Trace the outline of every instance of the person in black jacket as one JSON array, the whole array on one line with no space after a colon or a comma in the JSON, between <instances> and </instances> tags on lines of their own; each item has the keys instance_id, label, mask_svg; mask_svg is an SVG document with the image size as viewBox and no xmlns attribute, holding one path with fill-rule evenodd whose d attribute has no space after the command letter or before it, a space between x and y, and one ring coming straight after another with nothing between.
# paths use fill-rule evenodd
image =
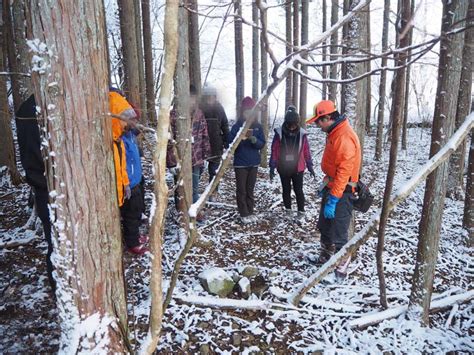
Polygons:
<instances>
[{"instance_id":1,"label":"person in black jacket","mask_svg":"<svg viewBox=\"0 0 474 355\"><path fill-rule=\"evenodd\" d=\"M201 102L201 109L203 112L207 122L209 139L211 148L211 156L207 159L208 163L209 181L210 182L216 174L216 171L220 163L224 149L228 148L229 125L227 116L223 107L217 100L217 93L215 88L208 86L204 86Z\"/></svg>"},{"instance_id":2,"label":"person in black jacket","mask_svg":"<svg viewBox=\"0 0 474 355\"><path fill-rule=\"evenodd\" d=\"M40 148L41 146L41 138L36 115L36 102L33 94L28 99L23 102L16 113L16 118L17 136L20 154L21 163L25 171L27 183L31 186L34 193L36 211L42 223L45 237L48 246L46 263L49 282L54 293L56 287L56 283L53 277L53 266L51 260L51 255L53 251L53 246L51 236L51 225L48 206L49 195L43 159Z\"/></svg>"}]
</instances>

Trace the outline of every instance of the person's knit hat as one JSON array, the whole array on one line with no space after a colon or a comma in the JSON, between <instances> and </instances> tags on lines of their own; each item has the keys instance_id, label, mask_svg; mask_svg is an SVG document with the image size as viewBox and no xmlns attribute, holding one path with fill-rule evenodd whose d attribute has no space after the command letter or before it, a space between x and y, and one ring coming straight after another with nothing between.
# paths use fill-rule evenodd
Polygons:
<instances>
[{"instance_id":1,"label":"person's knit hat","mask_svg":"<svg viewBox=\"0 0 474 355\"><path fill-rule=\"evenodd\" d=\"M299 123L300 119L299 115L295 106L291 105L287 108L287 110L284 118L284 122L288 124L297 123Z\"/></svg>"},{"instance_id":2,"label":"person's knit hat","mask_svg":"<svg viewBox=\"0 0 474 355\"><path fill-rule=\"evenodd\" d=\"M255 103L254 99L248 96L242 100L241 105L242 111L249 110L253 109L254 108L256 103Z\"/></svg>"},{"instance_id":3,"label":"person's knit hat","mask_svg":"<svg viewBox=\"0 0 474 355\"><path fill-rule=\"evenodd\" d=\"M213 87L208 85L205 85L203 88L202 92L203 96L217 96L217 92L216 88Z\"/></svg>"}]
</instances>

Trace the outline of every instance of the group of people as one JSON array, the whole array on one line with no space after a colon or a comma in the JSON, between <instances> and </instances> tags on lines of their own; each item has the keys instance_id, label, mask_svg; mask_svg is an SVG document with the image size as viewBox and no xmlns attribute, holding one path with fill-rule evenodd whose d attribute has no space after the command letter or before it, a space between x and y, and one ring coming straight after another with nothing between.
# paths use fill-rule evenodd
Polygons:
<instances>
[{"instance_id":1,"label":"group of people","mask_svg":"<svg viewBox=\"0 0 474 355\"><path fill-rule=\"evenodd\" d=\"M189 108L192 121L192 174L193 202L199 198L199 185L202 173L207 165L210 182L215 176L224 152L234 140L248 120L252 121L234 153L234 165L237 205L241 223L246 224L257 222L254 191L257 179L257 172L261 162L261 150L265 147L266 139L262 126L258 120L258 111L255 100L246 96L241 103L240 115L230 130L225 108L218 102L216 89L204 86L201 98L191 86ZM321 168L325 176L319 190L322 201L318 224L321 235L321 245L319 254L308 258L313 263L322 264L347 243L349 229L361 163L361 151L358 137L351 127L347 118L339 113L332 101L324 100L314 106L314 114L306 123L316 123L327 135ZM140 113L117 88L109 88L109 110L112 116L111 123L118 204L120 208L123 238L128 251L134 254L141 255L147 252L148 237L139 233L145 209L144 184L141 161L142 153L139 142L140 131L136 128ZM286 111L283 124L274 132L269 163L271 181L278 172L281 181L283 202L286 214L303 220L305 211L305 198L303 190L304 173L307 169L314 179L315 175L307 133L302 127L302 121L295 107L290 105ZM34 193L36 210L41 221L48 246L47 261L48 278L54 291L53 265L50 258L53 248L48 207L49 196L40 144L40 136L36 115L36 103L32 94L16 112L16 122L21 161L26 174L26 179ZM167 166L177 182L178 166L173 145L169 143L167 155ZM351 257L341 260L336 271L345 276ZM172 109L170 116L172 135L176 139L177 113ZM297 213L292 212L291 190L296 195Z\"/></svg>"}]
</instances>

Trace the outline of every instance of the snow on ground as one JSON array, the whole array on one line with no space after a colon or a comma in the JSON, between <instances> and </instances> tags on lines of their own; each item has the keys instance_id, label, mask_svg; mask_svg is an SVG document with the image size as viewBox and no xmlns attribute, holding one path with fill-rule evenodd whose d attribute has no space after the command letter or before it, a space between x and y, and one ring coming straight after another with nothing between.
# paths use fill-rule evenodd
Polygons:
<instances>
[{"instance_id":1,"label":"snow on ground","mask_svg":"<svg viewBox=\"0 0 474 355\"><path fill-rule=\"evenodd\" d=\"M473 334L474 303L431 315L432 329L426 329L400 318L391 319L363 330L351 329L348 322L363 315L380 310L378 299L378 284L375 261L375 238L361 247L354 262L356 269L342 284L331 283L331 277L311 291L297 310L284 303L284 297L306 277L316 271L316 267L307 262L305 256L318 251L319 233L315 229L320 201L315 192L321 175L314 181L307 175L305 183L307 213L305 222L300 225L284 218L278 177L270 183L267 171L261 168L257 185L257 207L259 222L250 226L242 226L238 221L235 207L233 170L228 171L220 187L217 203L205 209L206 221L198 227L203 242L193 249L184 263L175 292L176 296L165 315L159 351L185 353L203 352L222 353L238 352L291 353L335 352L354 353L375 353L385 351L400 353L438 353L456 350L468 353L474 351ZM57 318L47 284L44 261L46 245L39 236L24 246L0 250L0 334L0 352L53 351L57 349L59 334ZM394 211L388 227L385 260L389 303L393 307L407 304L416 251L417 233L424 188L423 184ZM474 279L472 253L466 246L466 234L461 227L462 203L447 199L434 290L437 298L468 290ZM228 271L240 271L247 265L258 267L270 286L262 295L263 304L254 294L246 304L255 306L254 310L237 310L194 305L188 302L216 303L216 299L205 292L198 280L199 273L213 267L221 267ZM138 258L125 254L129 303L130 332L135 344L144 340L149 307L149 257ZM21 227L28 219L29 211L27 206L28 188L22 185L15 193L0 201L0 232L3 240L26 239L34 233ZM396 184L401 182L425 162L428 153L429 130L413 128L409 130L410 151L400 153ZM183 235L176 223L177 217L171 198L164 240L163 266L165 275L164 290L168 285L171 267L183 244ZM366 138L364 179L370 183L379 205L384 185L388 148L383 162L373 162L374 137ZM310 126L309 133L316 166L319 162L324 141L323 133ZM375 205L367 214L356 213L356 230L360 229L375 209ZM7 180L2 182L0 196L12 189ZM278 309L260 310L264 304L280 304ZM149 177L151 169L148 153L144 168ZM147 201L151 200L151 181L147 181ZM228 297L236 299L226 305L240 302L236 292ZM203 189L207 175L201 180Z\"/></svg>"}]
</instances>

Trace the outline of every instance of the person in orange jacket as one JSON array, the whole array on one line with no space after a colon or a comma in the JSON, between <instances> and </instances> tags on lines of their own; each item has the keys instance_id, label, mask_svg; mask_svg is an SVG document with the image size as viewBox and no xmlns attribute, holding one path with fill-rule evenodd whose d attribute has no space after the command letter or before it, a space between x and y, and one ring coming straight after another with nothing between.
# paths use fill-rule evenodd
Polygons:
<instances>
[{"instance_id":1,"label":"person in orange jacket","mask_svg":"<svg viewBox=\"0 0 474 355\"><path fill-rule=\"evenodd\" d=\"M354 194L359 178L361 163L361 149L358 137L350 125L349 120L338 112L334 103L329 100L323 100L314 106L314 114L306 123L311 123L315 122L327 135L326 143L321 164L321 168L325 175L320 191L322 202L318 223L318 228L321 233L321 250L317 259L309 259L319 264L324 264L336 252L340 250L348 241L348 230L352 217ZM350 261L350 256L341 261L336 269L336 275L345 277Z\"/></svg>"}]
</instances>

